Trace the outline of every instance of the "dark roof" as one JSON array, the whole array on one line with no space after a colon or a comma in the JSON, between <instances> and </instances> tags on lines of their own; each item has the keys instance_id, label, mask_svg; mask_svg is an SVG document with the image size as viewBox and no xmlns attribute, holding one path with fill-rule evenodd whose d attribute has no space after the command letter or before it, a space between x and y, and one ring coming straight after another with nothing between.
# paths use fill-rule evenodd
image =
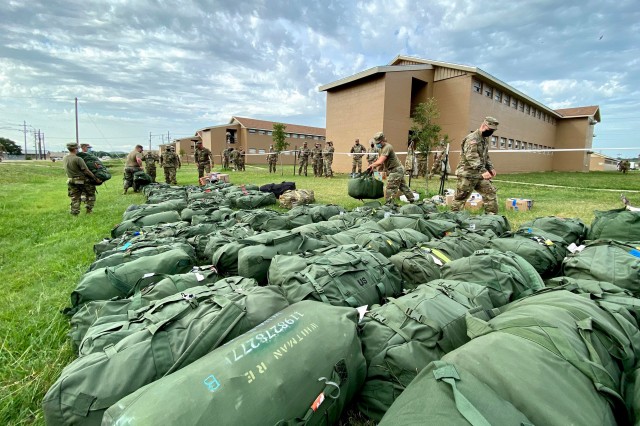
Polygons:
<instances>
[{"instance_id":1,"label":"dark roof","mask_svg":"<svg viewBox=\"0 0 640 426\"><path fill-rule=\"evenodd\" d=\"M242 127L263 130L273 130L273 124L277 122L233 116L230 122L231 125L235 122L239 123ZM286 125L285 133L295 133L309 135L325 136L326 132L326 128L321 128L315 127L285 123L281 123Z\"/></svg>"},{"instance_id":2,"label":"dark roof","mask_svg":"<svg viewBox=\"0 0 640 426\"><path fill-rule=\"evenodd\" d=\"M560 109L554 110L558 113L564 117L595 117L599 112L599 106L595 105L596 106L589 106L570 108Z\"/></svg>"}]
</instances>

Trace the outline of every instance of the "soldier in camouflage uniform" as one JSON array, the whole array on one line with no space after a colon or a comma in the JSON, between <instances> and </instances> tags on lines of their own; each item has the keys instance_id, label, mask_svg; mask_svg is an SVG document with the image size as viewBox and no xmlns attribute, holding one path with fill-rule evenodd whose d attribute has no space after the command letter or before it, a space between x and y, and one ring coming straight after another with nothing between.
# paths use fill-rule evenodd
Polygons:
<instances>
[{"instance_id":1,"label":"soldier in camouflage uniform","mask_svg":"<svg viewBox=\"0 0 640 426\"><path fill-rule=\"evenodd\" d=\"M479 129L471 133L464 138L461 145L461 157L455 173L458 179L456 192L451 207L452 211L460 211L473 190L477 190L482 195L483 199L485 212L489 214L498 214L496 188L491 184L491 179L496 176L496 172L489 157L489 138L498 127L498 120L492 117L486 117Z\"/></svg>"},{"instance_id":2,"label":"soldier in camouflage uniform","mask_svg":"<svg viewBox=\"0 0 640 426\"><path fill-rule=\"evenodd\" d=\"M366 148L360 144L359 139L356 139L354 145L349 152L352 154L352 170L351 174L354 178L357 168L357 172L359 175L362 171L362 158L366 152Z\"/></svg>"},{"instance_id":3,"label":"soldier in camouflage uniform","mask_svg":"<svg viewBox=\"0 0 640 426\"><path fill-rule=\"evenodd\" d=\"M83 159L77 156L78 145L75 143L68 143L67 148L70 153L63 158L63 165L67 175L68 195L71 198L70 213L76 217L80 212L81 198L83 193L86 193L85 185L88 182L102 183L88 168ZM87 215L91 213L94 206L95 197L92 199L86 198L86 207ZM95 192L95 186L92 185Z\"/></svg>"},{"instance_id":4,"label":"soldier in camouflage uniform","mask_svg":"<svg viewBox=\"0 0 640 426\"><path fill-rule=\"evenodd\" d=\"M195 157L195 161L197 165L198 173L198 178L202 178L205 173L210 173L213 162L211 151L208 149L203 147L203 142L200 140L196 142Z\"/></svg>"},{"instance_id":5,"label":"soldier in camouflage uniform","mask_svg":"<svg viewBox=\"0 0 640 426\"><path fill-rule=\"evenodd\" d=\"M223 169L229 169L230 151L233 148L225 148L227 149L223 150L223 161L222 159L223 164L222 165Z\"/></svg>"},{"instance_id":6,"label":"soldier in camouflage uniform","mask_svg":"<svg viewBox=\"0 0 640 426\"><path fill-rule=\"evenodd\" d=\"M310 154L311 156L311 151L308 147L307 142L303 142L303 146L299 151L300 164L299 168L298 175L302 175L304 168L304 176L307 176L308 165Z\"/></svg>"},{"instance_id":7,"label":"soldier in camouflage uniform","mask_svg":"<svg viewBox=\"0 0 640 426\"><path fill-rule=\"evenodd\" d=\"M323 163L324 171L325 178L333 178L332 163L335 150L333 146L333 141L328 141L322 154Z\"/></svg>"},{"instance_id":8,"label":"soldier in camouflage uniform","mask_svg":"<svg viewBox=\"0 0 640 426\"><path fill-rule=\"evenodd\" d=\"M159 161L158 155L150 151L143 155L143 160L145 164L145 172L152 178L152 182L155 183L156 181L156 165Z\"/></svg>"},{"instance_id":9,"label":"soldier in camouflage uniform","mask_svg":"<svg viewBox=\"0 0 640 426\"><path fill-rule=\"evenodd\" d=\"M124 186L123 195L127 193L129 187L134 187L134 192L138 192L134 186L133 178L135 173L142 170L142 157L143 149L142 145L136 145L133 151L132 151L127 155L125 163L124 176Z\"/></svg>"},{"instance_id":10,"label":"soldier in camouflage uniform","mask_svg":"<svg viewBox=\"0 0 640 426\"><path fill-rule=\"evenodd\" d=\"M234 164L233 165L233 170L237 171L239 170L238 161L239 163L238 157L239 159L239 151L235 149L230 152L230 163Z\"/></svg>"},{"instance_id":11,"label":"soldier in camouflage uniform","mask_svg":"<svg viewBox=\"0 0 640 426\"><path fill-rule=\"evenodd\" d=\"M237 159L236 157L237 165L237 170L244 171L245 171L245 151L241 148L238 152Z\"/></svg>"},{"instance_id":12,"label":"soldier in camouflage uniform","mask_svg":"<svg viewBox=\"0 0 640 426\"><path fill-rule=\"evenodd\" d=\"M404 194L409 202L413 204L414 198L413 193L405 182L404 174L404 170L394 151L392 146L387 142L383 132L379 132L373 137L377 147L380 151L378 160L368 166L367 170L372 171L379 166L383 166L387 173L387 186L385 196L386 204L393 204L393 200L397 192L400 191Z\"/></svg>"},{"instance_id":13,"label":"soldier in camouflage uniform","mask_svg":"<svg viewBox=\"0 0 640 426\"><path fill-rule=\"evenodd\" d=\"M276 171L276 166L278 157L278 153L274 150L273 145L270 145L269 150L269 152L267 156L267 160L269 165L269 173L275 173Z\"/></svg>"},{"instance_id":14,"label":"soldier in camouflage uniform","mask_svg":"<svg viewBox=\"0 0 640 426\"><path fill-rule=\"evenodd\" d=\"M97 190L96 189L95 181L91 179L86 179L81 196L81 201L85 203L87 213L91 215L93 207L95 205L96 197ZM80 146L81 151L89 155L93 155L91 145L83 142Z\"/></svg>"},{"instance_id":15,"label":"soldier in camouflage uniform","mask_svg":"<svg viewBox=\"0 0 640 426\"><path fill-rule=\"evenodd\" d=\"M367 150L367 158L368 166L375 162L378 158L379 150L375 147L375 143L374 139L372 139L368 142L370 142L370 149Z\"/></svg>"},{"instance_id":16,"label":"soldier in camouflage uniform","mask_svg":"<svg viewBox=\"0 0 640 426\"><path fill-rule=\"evenodd\" d=\"M311 153L313 169L314 173L314 177L322 177L323 173L323 168L322 149L320 143L316 143L314 148Z\"/></svg>"},{"instance_id":17,"label":"soldier in camouflage uniform","mask_svg":"<svg viewBox=\"0 0 640 426\"><path fill-rule=\"evenodd\" d=\"M175 148L172 146L168 146L165 152L161 155L160 166L164 168L165 182L169 184L177 185L177 181L176 176L177 169L181 169L181 162L179 156L175 152Z\"/></svg>"},{"instance_id":18,"label":"soldier in camouflage uniform","mask_svg":"<svg viewBox=\"0 0 640 426\"><path fill-rule=\"evenodd\" d=\"M408 146L406 159L405 160L405 166L404 166L407 176L415 176L415 173L417 173L416 162L416 156L414 146L414 141L411 141Z\"/></svg>"}]
</instances>

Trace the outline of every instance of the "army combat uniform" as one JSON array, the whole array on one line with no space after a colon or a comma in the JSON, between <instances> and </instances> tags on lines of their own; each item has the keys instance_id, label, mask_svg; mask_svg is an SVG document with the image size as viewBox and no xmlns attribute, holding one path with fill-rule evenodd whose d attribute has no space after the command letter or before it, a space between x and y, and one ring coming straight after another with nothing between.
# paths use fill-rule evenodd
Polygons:
<instances>
[{"instance_id":1,"label":"army combat uniform","mask_svg":"<svg viewBox=\"0 0 640 426\"><path fill-rule=\"evenodd\" d=\"M373 144L369 150L367 150L367 159L368 165L370 165L376 161L378 157L379 151Z\"/></svg>"},{"instance_id":2,"label":"army combat uniform","mask_svg":"<svg viewBox=\"0 0 640 426\"><path fill-rule=\"evenodd\" d=\"M269 173L275 173L276 171L276 166L278 157L278 153L273 150L275 149L271 148L270 148L267 156L267 160L269 165Z\"/></svg>"},{"instance_id":3,"label":"army combat uniform","mask_svg":"<svg viewBox=\"0 0 640 426\"><path fill-rule=\"evenodd\" d=\"M127 155L125 164L124 175L124 195L130 187L134 187L134 192L137 192L134 186L133 178L135 173L142 170L140 165L142 161L142 152L138 151L136 148Z\"/></svg>"},{"instance_id":4,"label":"army combat uniform","mask_svg":"<svg viewBox=\"0 0 640 426\"><path fill-rule=\"evenodd\" d=\"M148 152L143 156L143 160L145 163L145 172L152 178L152 182L155 183L156 181L156 165L159 161L159 156L154 153Z\"/></svg>"},{"instance_id":5,"label":"army combat uniform","mask_svg":"<svg viewBox=\"0 0 640 426\"><path fill-rule=\"evenodd\" d=\"M404 194L409 202L413 202L414 198L413 193L405 182L404 169L399 161L391 144L386 141L384 145L380 150L379 157L386 157L384 164L385 171L387 172L387 186L385 196L386 203L391 204L397 192L400 191Z\"/></svg>"},{"instance_id":6,"label":"army combat uniform","mask_svg":"<svg viewBox=\"0 0 640 426\"><path fill-rule=\"evenodd\" d=\"M198 173L198 178L202 178L205 173L210 173L213 161L210 150L201 146L198 143L195 152L195 161L197 165Z\"/></svg>"},{"instance_id":7,"label":"army combat uniform","mask_svg":"<svg viewBox=\"0 0 640 426\"><path fill-rule=\"evenodd\" d=\"M236 160L236 164L237 170L241 171L245 171L245 153L243 149L239 149Z\"/></svg>"},{"instance_id":8,"label":"army combat uniform","mask_svg":"<svg viewBox=\"0 0 640 426\"><path fill-rule=\"evenodd\" d=\"M71 199L70 208L70 213L75 216L79 214L80 210L82 195L84 192L85 196L86 210L88 214L92 212L95 201L95 185L92 184L96 181L96 178L88 168L83 159L77 156L75 152L71 152L63 158L63 164L67 177L68 195ZM77 144L67 144L68 149L77 149ZM91 190L85 186L93 188L93 197L90 196Z\"/></svg>"},{"instance_id":9,"label":"army combat uniform","mask_svg":"<svg viewBox=\"0 0 640 426\"><path fill-rule=\"evenodd\" d=\"M299 168L298 175L302 175L304 168L304 176L307 176L308 165L310 154L311 156L311 151L308 147L306 143L304 143L302 148L301 148L299 152L300 164Z\"/></svg>"},{"instance_id":10,"label":"army combat uniform","mask_svg":"<svg viewBox=\"0 0 640 426\"><path fill-rule=\"evenodd\" d=\"M227 149L223 150L223 163L222 165L223 169L229 169L230 153L231 152L230 149L232 148L225 148Z\"/></svg>"},{"instance_id":11,"label":"army combat uniform","mask_svg":"<svg viewBox=\"0 0 640 426\"><path fill-rule=\"evenodd\" d=\"M489 149L489 139L481 135L480 128L465 137L462 142L460 161L455 172L458 178L457 189L451 207L451 211L458 211L462 209L473 190L477 190L482 196L486 213L497 214L498 210L496 191L490 180L483 179L482 175L483 173L494 169L488 153ZM492 119L495 123L497 127L497 120ZM491 119L488 116L486 120Z\"/></svg>"},{"instance_id":12,"label":"army combat uniform","mask_svg":"<svg viewBox=\"0 0 640 426\"><path fill-rule=\"evenodd\" d=\"M324 177L333 177L332 164L335 149L334 148L331 142L327 142L327 145L324 150L322 155L324 171Z\"/></svg>"},{"instance_id":13,"label":"army combat uniform","mask_svg":"<svg viewBox=\"0 0 640 426\"><path fill-rule=\"evenodd\" d=\"M322 177L323 173L323 166L322 149L318 143L315 147L311 152L313 169L314 173L314 177Z\"/></svg>"},{"instance_id":14,"label":"army combat uniform","mask_svg":"<svg viewBox=\"0 0 640 426\"><path fill-rule=\"evenodd\" d=\"M357 143L351 148L350 152L353 154L352 159L352 172L351 170L352 175L356 173L356 168L358 173L362 173L362 158L366 152L366 148L361 144Z\"/></svg>"},{"instance_id":15,"label":"army combat uniform","mask_svg":"<svg viewBox=\"0 0 640 426\"><path fill-rule=\"evenodd\" d=\"M181 167L180 157L173 151L173 148L168 148L167 151L163 153L161 158L160 165L164 168L165 182L169 184L177 185L176 171Z\"/></svg>"}]
</instances>

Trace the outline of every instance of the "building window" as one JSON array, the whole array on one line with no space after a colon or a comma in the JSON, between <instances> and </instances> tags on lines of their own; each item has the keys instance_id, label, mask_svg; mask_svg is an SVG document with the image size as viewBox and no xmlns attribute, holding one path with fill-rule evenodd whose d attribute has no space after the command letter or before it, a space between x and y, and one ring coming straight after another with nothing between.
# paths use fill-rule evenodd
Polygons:
<instances>
[{"instance_id":1,"label":"building window","mask_svg":"<svg viewBox=\"0 0 640 426\"><path fill-rule=\"evenodd\" d=\"M534 144L533 147L534 150L538 150L538 144Z\"/></svg>"},{"instance_id":2,"label":"building window","mask_svg":"<svg viewBox=\"0 0 640 426\"><path fill-rule=\"evenodd\" d=\"M505 149L506 145L506 138L501 137L500 140L500 149Z\"/></svg>"},{"instance_id":3,"label":"building window","mask_svg":"<svg viewBox=\"0 0 640 426\"><path fill-rule=\"evenodd\" d=\"M510 104L510 96L506 94L504 94L503 101L505 105L509 106Z\"/></svg>"},{"instance_id":4,"label":"building window","mask_svg":"<svg viewBox=\"0 0 640 426\"><path fill-rule=\"evenodd\" d=\"M520 149L520 141L518 140L516 140L514 144L514 149Z\"/></svg>"},{"instance_id":5,"label":"building window","mask_svg":"<svg viewBox=\"0 0 640 426\"><path fill-rule=\"evenodd\" d=\"M491 139L491 147L493 148L497 148L497 138L496 136L492 136Z\"/></svg>"},{"instance_id":6,"label":"building window","mask_svg":"<svg viewBox=\"0 0 640 426\"><path fill-rule=\"evenodd\" d=\"M531 110L531 114L535 119L536 112L535 108L532 107Z\"/></svg>"},{"instance_id":7,"label":"building window","mask_svg":"<svg viewBox=\"0 0 640 426\"><path fill-rule=\"evenodd\" d=\"M482 93L482 85L480 81L473 79L472 84L473 91L477 93Z\"/></svg>"},{"instance_id":8,"label":"building window","mask_svg":"<svg viewBox=\"0 0 640 426\"><path fill-rule=\"evenodd\" d=\"M251 154L256 154L257 152L256 148L249 148L248 153Z\"/></svg>"},{"instance_id":9,"label":"building window","mask_svg":"<svg viewBox=\"0 0 640 426\"><path fill-rule=\"evenodd\" d=\"M531 150L533 149L533 145L532 143L528 143L528 149Z\"/></svg>"},{"instance_id":10,"label":"building window","mask_svg":"<svg viewBox=\"0 0 640 426\"><path fill-rule=\"evenodd\" d=\"M539 109L537 112L537 118L540 119L541 117L541 112Z\"/></svg>"},{"instance_id":11,"label":"building window","mask_svg":"<svg viewBox=\"0 0 640 426\"><path fill-rule=\"evenodd\" d=\"M513 144L514 140L512 139L508 139L508 149L512 149L513 148Z\"/></svg>"},{"instance_id":12,"label":"building window","mask_svg":"<svg viewBox=\"0 0 640 426\"><path fill-rule=\"evenodd\" d=\"M493 88L490 86L486 84L484 84L484 92L486 97L492 98L493 94Z\"/></svg>"},{"instance_id":13,"label":"building window","mask_svg":"<svg viewBox=\"0 0 640 426\"><path fill-rule=\"evenodd\" d=\"M520 112L524 112L524 104L521 100L519 103L519 108Z\"/></svg>"},{"instance_id":14,"label":"building window","mask_svg":"<svg viewBox=\"0 0 640 426\"><path fill-rule=\"evenodd\" d=\"M266 135L266 131L265 130L261 130L260 129L259 134L264 135Z\"/></svg>"},{"instance_id":15,"label":"building window","mask_svg":"<svg viewBox=\"0 0 640 426\"><path fill-rule=\"evenodd\" d=\"M259 149L258 152L260 154L264 154L266 153L265 149Z\"/></svg>"},{"instance_id":16,"label":"building window","mask_svg":"<svg viewBox=\"0 0 640 426\"><path fill-rule=\"evenodd\" d=\"M292 134L292 138L298 138L298 135L294 133Z\"/></svg>"},{"instance_id":17,"label":"building window","mask_svg":"<svg viewBox=\"0 0 640 426\"><path fill-rule=\"evenodd\" d=\"M522 141L521 145L521 149L524 150L526 149L527 145L528 144L524 141Z\"/></svg>"},{"instance_id":18,"label":"building window","mask_svg":"<svg viewBox=\"0 0 640 426\"><path fill-rule=\"evenodd\" d=\"M258 131L255 129L249 129L249 131L248 129L249 133L255 133Z\"/></svg>"},{"instance_id":19,"label":"building window","mask_svg":"<svg viewBox=\"0 0 640 426\"><path fill-rule=\"evenodd\" d=\"M517 109L518 100L514 97L512 97L511 102L511 104L512 108Z\"/></svg>"},{"instance_id":20,"label":"building window","mask_svg":"<svg viewBox=\"0 0 640 426\"><path fill-rule=\"evenodd\" d=\"M312 141L313 137L312 135L307 135L306 137L307 139L311 139Z\"/></svg>"},{"instance_id":21,"label":"building window","mask_svg":"<svg viewBox=\"0 0 640 426\"><path fill-rule=\"evenodd\" d=\"M267 135L271 136L273 133L272 131L267 131Z\"/></svg>"},{"instance_id":22,"label":"building window","mask_svg":"<svg viewBox=\"0 0 640 426\"><path fill-rule=\"evenodd\" d=\"M531 108L529 104L527 104L525 108L525 112L528 116L530 114L531 110Z\"/></svg>"},{"instance_id":23,"label":"building window","mask_svg":"<svg viewBox=\"0 0 640 426\"><path fill-rule=\"evenodd\" d=\"M502 100L502 92L500 90L496 89L494 95L494 100L498 102L501 102Z\"/></svg>"},{"instance_id":24,"label":"building window","mask_svg":"<svg viewBox=\"0 0 640 426\"><path fill-rule=\"evenodd\" d=\"M314 136L314 140L320 140L321 138L322 137L316 136Z\"/></svg>"}]
</instances>

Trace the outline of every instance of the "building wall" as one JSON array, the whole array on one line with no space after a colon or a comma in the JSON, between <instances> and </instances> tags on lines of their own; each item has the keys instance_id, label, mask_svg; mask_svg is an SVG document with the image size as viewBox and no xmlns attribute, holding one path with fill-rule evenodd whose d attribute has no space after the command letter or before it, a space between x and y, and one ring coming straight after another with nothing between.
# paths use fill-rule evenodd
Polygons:
<instances>
[{"instance_id":1,"label":"building wall","mask_svg":"<svg viewBox=\"0 0 640 426\"><path fill-rule=\"evenodd\" d=\"M561 149L592 148L593 126L589 124L589 119L586 117L564 119L558 122L556 137L556 148ZM559 171L579 171L588 172L590 167L589 155L585 152L558 152L554 154L553 169Z\"/></svg>"},{"instance_id":2,"label":"building wall","mask_svg":"<svg viewBox=\"0 0 640 426\"><path fill-rule=\"evenodd\" d=\"M589 155L589 171L617 171L618 169L617 165L618 161L614 159L605 157L600 155Z\"/></svg>"}]
</instances>

